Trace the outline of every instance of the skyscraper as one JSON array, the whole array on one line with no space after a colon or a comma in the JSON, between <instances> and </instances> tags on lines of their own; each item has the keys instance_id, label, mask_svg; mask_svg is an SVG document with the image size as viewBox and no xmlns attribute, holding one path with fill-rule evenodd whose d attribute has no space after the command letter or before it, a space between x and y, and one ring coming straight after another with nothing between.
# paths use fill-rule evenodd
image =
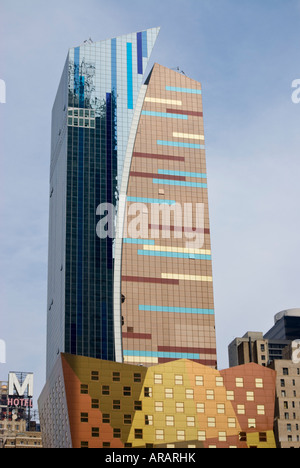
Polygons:
<instances>
[{"instance_id":1,"label":"skyscraper","mask_svg":"<svg viewBox=\"0 0 300 468\"><path fill-rule=\"evenodd\" d=\"M275 386L275 372L251 364L223 372L217 370L211 251L201 84L183 74L156 64L144 75L159 29L156 28L97 43L88 42L69 51L53 110L50 203L47 355L47 382L38 401L44 447L105 448L154 447L158 448L243 447L274 447L273 421ZM243 387L243 393L234 390Z\"/></svg>"},{"instance_id":2,"label":"skyscraper","mask_svg":"<svg viewBox=\"0 0 300 468\"><path fill-rule=\"evenodd\" d=\"M216 353L210 241L201 85L182 74L155 64L144 82L144 74L160 28L148 30L96 43L89 41L69 51L53 109L50 190L47 356L47 376L61 352L113 361L150 365L180 358L187 358L216 367ZM110 221L105 225L109 213Z\"/></svg>"}]
</instances>

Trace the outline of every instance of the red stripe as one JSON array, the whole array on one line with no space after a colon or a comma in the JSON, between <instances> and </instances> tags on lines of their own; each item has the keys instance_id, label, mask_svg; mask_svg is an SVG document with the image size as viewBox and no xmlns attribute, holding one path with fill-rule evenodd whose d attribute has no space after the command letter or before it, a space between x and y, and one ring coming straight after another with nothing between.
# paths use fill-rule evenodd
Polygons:
<instances>
[{"instance_id":1,"label":"red stripe","mask_svg":"<svg viewBox=\"0 0 300 468\"><path fill-rule=\"evenodd\" d=\"M180 161L184 162L185 160L185 158L184 157L165 155L160 154L144 153L138 152L134 152L133 155L133 157L137 157L153 159L169 160Z\"/></svg>"},{"instance_id":2,"label":"red stripe","mask_svg":"<svg viewBox=\"0 0 300 468\"><path fill-rule=\"evenodd\" d=\"M124 332L123 334L122 332L122 336L123 338L134 339L139 339L150 340L152 339L152 335L151 334L133 333Z\"/></svg>"},{"instance_id":3,"label":"red stripe","mask_svg":"<svg viewBox=\"0 0 300 468\"><path fill-rule=\"evenodd\" d=\"M162 346L158 346L158 351L167 352L189 353L198 354L196 353L203 354L216 354L216 349L214 348L205 348L185 347L176 347Z\"/></svg>"},{"instance_id":4,"label":"red stripe","mask_svg":"<svg viewBox=\"0 0 300 468\"><path fill-rule=\"evenodd\" d=\"M186 110L172 109L166 109L167 114L168 113L171 113L187 115L203 117L203 112L191 111Z\"/></svg>"},{"instance_id":5,"label":"red stripe","mask_svg":"<svg viewBox=\"0 0 300 468\"><path fill-rule=\"evenodd\" d=\"M134 282L151 283L162 284L166 284L179 285L179 280L168 279L154 278L146 277L126 276L122 276L122 281Z\"/></svg>"},{"instance_id":6,"label":"red stripe","mask_svg":"<svg viewBox=\"0 0 300 468\"><path fill-rule=\"evenodd\" d=\"M186 177L182 176L181 176L161 175L152 173L137 172L133 171L134 172L130 172L130 176L135 177L154 178L158 179L177 180L182 181L186 181Z\"/></svg>"}]
</instances>

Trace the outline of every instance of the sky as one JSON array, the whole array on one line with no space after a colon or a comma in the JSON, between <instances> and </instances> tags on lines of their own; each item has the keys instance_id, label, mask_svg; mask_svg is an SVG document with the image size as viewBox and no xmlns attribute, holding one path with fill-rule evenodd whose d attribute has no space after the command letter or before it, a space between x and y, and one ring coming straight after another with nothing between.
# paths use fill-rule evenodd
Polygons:
<instances>
[{"instance_id":1,"label":"sky","mask_svg":"<svg viewBox=\"0 0 300 468\"><path fill-rule=\"evenodd\" d=\"M155 62L170 68L179 68L188 76L202 83L212 247L218 362L219 370L228 367L227 347L235 337L244 335L248 330L266 332L273 326L275 313L285 309L300 307L300 249L299 242L300 220L300 105L292 101L292 82L300 78L300 0L150 0L51 0L0 0L0 79L6 83L6 102L0 104L0 338L6 342L6 364L0 364L0 380L6 380L9 371L26 371L35 373L35 401L45 384L49 183L51 112L68 49L81 44L90 37L94 42L158 26L161 31L151 58L151 65Z\"/></svg>"}]
</instances>

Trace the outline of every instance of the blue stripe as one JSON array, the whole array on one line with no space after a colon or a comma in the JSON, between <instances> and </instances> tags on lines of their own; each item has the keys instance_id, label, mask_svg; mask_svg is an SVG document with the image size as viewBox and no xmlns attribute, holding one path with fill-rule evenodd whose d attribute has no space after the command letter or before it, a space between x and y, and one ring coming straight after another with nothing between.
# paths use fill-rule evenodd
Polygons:
<instances>
[{"instance_id":1,"label":"blue stripe","mask_svg":"<svg viewBox=\"0 0 300 468\"><path fill-rule=\"evenodd\" d=\"M166 86L166 90L171 91L187 93L196 94L202 94L202 91L197 89L185 88L178 87Z\"/></svg>"},{"instance_id":2,"label":"blue stripe","mask_svg":"<svg viewBox=\"0 0 300 468\"><path fill-rule=\"evenodd\" d=\"M207 175L203 173L186 172L182 171L169 170L165 170L159 169L158 172L158 174L165 175L184 176L188 177L203 178L207 179Z\"/></svg>"},{"instance_id":3,"label":"blue stripe","mask_svg":"<svg viewBox=\"0 0 300 468\"><path fill-rule=\"evenodd\" d=\"M149 116L158 117L171 118L175 119L188 120L188 116L186 115L177 114L171 113L158 112L152 111L142 111L142 115Z\"/></svg>"},{"instance_id":4,"label":"blue stripe","mask_svg":"<svg viewBox=\"0 0 300 468\"><path fill-rule=\"evenodd\" d=\"M78 47L74 49L74 93L76 96L79 95L79 67L80 51L80 47Z\"/></svg>"},{"instance_id":5,"label":"blue stripe","mask_svg":"<svg viewBox=\"0 0 300 468\"><path fill-rule=\"evenodd\" d=\"M127 105L128 109L133 109L133 81L132 60L132 43L127 43Z\"/></svg>"},{"instance_id":6,"label":"blue stripe","mask_svg":"<svg viewBox=\"0 0 300 468\"><path fill-rule=\"evenodd\" d=\"M124 241L122 242L129 244L133 244L150 245L155 245L155 241L154 240L144 239L140 239L126 238L122 240Z\"/></svg>"},{"instance_id":7,"label":"blue stripe","mask_svg":"<svg viewBox=\"0 0 300 468\"><path fill-rule=\"evenodd\" d=\"M117 59L116 44L116 40L115 38L111 40L111 82L112 92L113 90L116 94L117 86Z\"/></svg>"},{"instance_id":8,"label":"blue stripe","mask_svg":"<svg viewBox=\"0 0 300 468\"><path fill-rule=\"evenodd\" d=\"M189 187L196 188L207 188L207 184L202 183L190 182L173 180L157 179L153 179L153 183L156 184L168 185L175 186Z\"/></svg>"},{"instance_id":9,"label":"blue stripe","mask_svg":"<svg viewBox=\"0 0 300 468\"><path fill-rule=\"evenodd\" d=\"M142 203L161 204L165 204L172 205L176 204L176 201L174 200L156 199L149 198L135 197L127 197L127 201L132 202L136 202L136 203L140 202Z\"/></svg>"},{"instance_id":10,"label":"blue stripe","mask_svg":"<svg viewBox=\"0 0 300 468\"><path fill-rule=\"evenodd\" d=\"M195 308L175 307L159 306L139 305L139 311L160 312L181 313L187 313L205 315L214 315L214 309L203 309Z\"/></svg>"},{"instance_id":11,"label":"blue stripe","mask_svg":"<svg viewBox=\"0 0 300 468\"><path fill-rule=\"evenodd\" d=\"M125 350L123 351L125 356L146 357L162 358L183 359L199 359L199 354L193 353L168 352L143 351L129 350Z\"/></svg>"},{"instance_id":12,"label":"blue stripe","mask_svg":"<svg viewBox=\"0 0 300 468\"><path fill-rule=\"evenodd\" d=\"M138 255L150 256L159 257L180 258L181 259L190 259L192 258L198 260L211 260L211 255L195 254L184 253L172 252L154 251L148 250L138 250Z\"/></svg>"},{"instance_id":13,"label":"blue stripe","mask_svg":"<svg viewBox=\"0 0 300 468\"><path fill-rule=\"evenodd\" d=\"M205 149L205 145L194 144L190 143L180 142L167 141L157 140L157 144L159 145L177 147L186 148L201 149Z\"/></svg>"},{"instance_id":14,"label":"blue stripe","mask_svg":"<svg viewBox=\"0 0 300 468\"><path fill-rule=\"evenodd\" d=\"M143 31L142 34L142 51L143 57L148 57L148 50L147 31Z\"/></svg>"},{"instance_id":15,"label":"blue stripe","mask_svg":"<svg viewBox=\"0 0 300 468\"><path fill-rule=\"evenodd\" d=\"M139 74L143 74L143 63L142 44L142 34L143 33L139 32L137 34L137 73Z\"/></svg>"}]
</instances>

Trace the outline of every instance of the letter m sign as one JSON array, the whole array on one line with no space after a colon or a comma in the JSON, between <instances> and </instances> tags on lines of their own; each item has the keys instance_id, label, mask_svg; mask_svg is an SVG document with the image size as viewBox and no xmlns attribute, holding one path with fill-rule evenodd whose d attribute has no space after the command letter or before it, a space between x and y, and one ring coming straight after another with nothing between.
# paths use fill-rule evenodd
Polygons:
<instances>
[{"instance_id":1,"label":"letter m sign","mask_svg":"<svg viewBox=\"0 0 300 468\"><path fill-rule=\"evenodd\" d=\"M25 394L26 390L28 390L28 394L27 392L28 397L32 397L33 395L33 374L27 374L26 377L22 383L20 383L18 378L16 374L14 373L9 373L9 396L14 395L14 390L16 390L17 395L21 397Z\"/></svg>"}]
</instances>

